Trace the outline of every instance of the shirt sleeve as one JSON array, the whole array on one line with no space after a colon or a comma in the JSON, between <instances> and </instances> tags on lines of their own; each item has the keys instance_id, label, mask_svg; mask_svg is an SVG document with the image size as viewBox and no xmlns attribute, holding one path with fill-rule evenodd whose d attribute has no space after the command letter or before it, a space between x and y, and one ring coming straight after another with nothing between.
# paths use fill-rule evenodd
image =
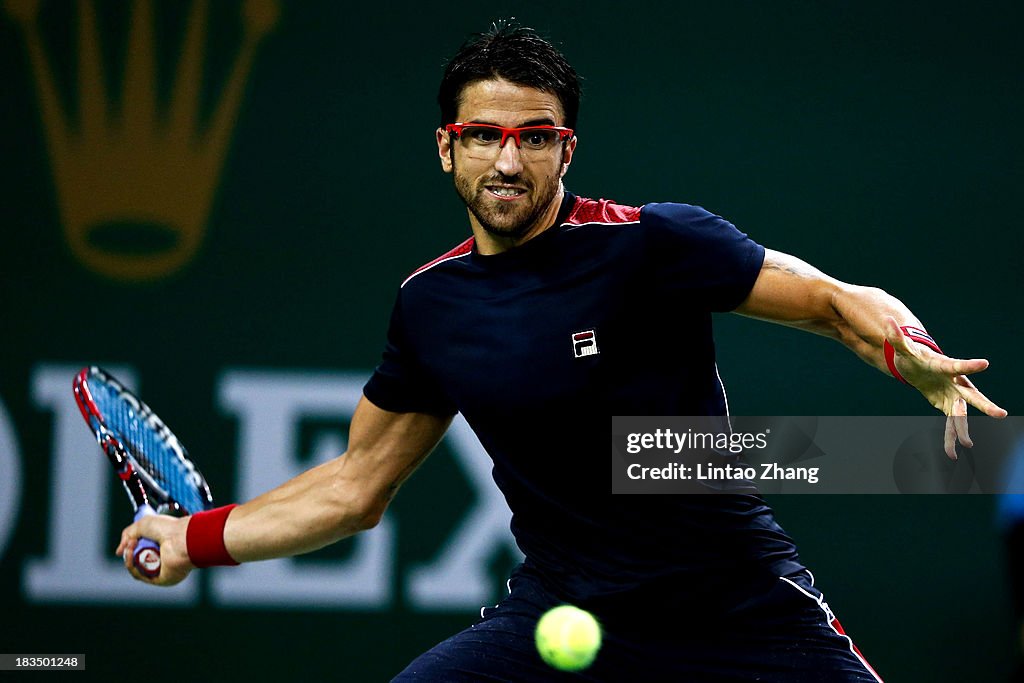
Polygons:
<instances>
[{"instance_id":1,"label":"shirt sleeve","mask_svg":"<svg viewBox=\"0 0 1024 683\"><path fill-rule=\"evenodd\" d=\"M648 228L648 259L652 267L651 274L660 290L699 304L702 308L718 312L731 311L741 304L753 287L764 261L765 249L723 218L700 207L684 204L658 203L645 205L641 212L641 224Z\"/></svg>"},{"instance_id":2,"label":"shirt sleeve","mask_svg":"<svg viewBox=\"0 0 1024 683\"><path fill-rule=\"evenodd\" d=\"M363 389L364 396L378 407L393 412L416 412L442 416L455 415L457 409L438 384L417 362L402 315L402 296L400 290L391 315L386 344L379 364Z\"/></svg>"}]
</instances>

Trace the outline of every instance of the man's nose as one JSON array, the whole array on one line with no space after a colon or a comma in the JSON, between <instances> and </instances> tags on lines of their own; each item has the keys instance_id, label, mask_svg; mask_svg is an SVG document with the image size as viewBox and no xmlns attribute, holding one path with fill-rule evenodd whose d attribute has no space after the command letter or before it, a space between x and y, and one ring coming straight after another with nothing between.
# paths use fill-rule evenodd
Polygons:
<instances>
[{"instance_id":1,"label":"man's nose","mask_svg":"<svg viewBox=\"0 0 1024 683\"><path fill-rule=\"evenodd\" d=\"M500 148L498 156L495 162L495 168L504 175L509 176L515 176L522 172L523 167L521 151L517 146L515 141L510 135L506 140L505 145Z\"/></svg>"}]
</instances>

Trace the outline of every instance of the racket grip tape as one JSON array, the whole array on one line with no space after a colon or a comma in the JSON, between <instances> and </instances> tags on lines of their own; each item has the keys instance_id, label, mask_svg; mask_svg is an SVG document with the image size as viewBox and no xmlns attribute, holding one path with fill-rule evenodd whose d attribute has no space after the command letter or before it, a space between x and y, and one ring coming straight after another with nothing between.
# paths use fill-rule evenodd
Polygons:
<instances>
[{"instance_id":1,"label":"racket grip tape","mask_svg":"<svg viewBox=\"0 0 1024 683\"><path fill-rule=\"evenodd\" d=\"M156 542L146 538L140 538L136 545L133 556L133 564L140 573L149 578L154 578L158 576L161 568L160 547ZM153 508L147 505L141 505L135 515L135 522L144 517L157 514Z\"/></svg>"}]
</instances>

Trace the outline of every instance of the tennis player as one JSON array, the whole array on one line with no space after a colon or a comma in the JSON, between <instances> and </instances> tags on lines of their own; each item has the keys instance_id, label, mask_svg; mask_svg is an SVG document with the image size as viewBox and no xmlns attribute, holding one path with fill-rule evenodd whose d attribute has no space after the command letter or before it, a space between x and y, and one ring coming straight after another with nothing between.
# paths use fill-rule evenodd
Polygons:
<instances>
[{"instance_id":1,"label":"tennis player","mask_svg":"<svg viewBox=\"0 0 1024 683\"><path fill-rule=\"evenodd\" d=\"M728 406L715 361L711 313L722 310L793 326L839 340L866 363L915 387L947 419L946 450L954 458L956 443L968 445L967 404L994 418L1007 414L973 386L967 375L986 369L987 360L947 358L908 307L882 290L840 282L795 257L765 248L719 216L690 204L662 203L628 206L576 196L562 185L575 153L580 91L577 74L560 52L533 31L502 22L463 45L444 71L439 93L441 124L435 132L439 162L467 206L472 238L412 273L399 288L382 357L352 418L348 452L252 500L185 518L148 517L124 530L118 552L130 554L142 535L161 543L164 569L151 581L126 564L136 579L163 586L178 583L193 569L307 553L376 525L399 487L439 442L457 411L463 414L494 461L493 476L513 512L512 531L526 559L510 577L508 597L483 611L479 621L418 657L395 678L399 681L549 681L571 677L544 664L533 646L533 630L541 613L566 601L593 612L604 627L604 644L594 664L571 679L597 681L881 681L843 629L764 499L750 494L612 496L607 457L611 415L726 415Z\"/></svg>"}]
</instances>

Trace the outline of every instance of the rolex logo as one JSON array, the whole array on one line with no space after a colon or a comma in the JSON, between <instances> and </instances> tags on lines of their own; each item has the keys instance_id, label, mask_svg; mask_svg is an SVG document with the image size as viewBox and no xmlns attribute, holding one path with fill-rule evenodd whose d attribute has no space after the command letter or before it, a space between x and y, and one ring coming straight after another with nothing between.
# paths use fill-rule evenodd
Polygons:
<instances>
[{"instance_id":1,"label":"rolex logo","mask_svg":"<svg viewBox=\"0 0 1024 683\"><path fill-rule=\"evenodd\" d=\"M177 271L193 257L202 242L212 202L257 46L277 21L278 7L275 0L242 0L242 44L232 63L222 92L203 96L204 57L209 17L209 0L196 0L190 7L166 106L158 102L157 59L153 3L149 0L133 0L128 28L124 73L117 97L108 94L94 0L77 1L77 62L67 108L63 103L39 27L39 0L3 0L7 13L19 24L25 38L55 184L61 222L71 250L86 267L107 277L124 280L155 280ZM200 116L201 103L212 100L212 114Z\"/></svg>"}]
</instances>

